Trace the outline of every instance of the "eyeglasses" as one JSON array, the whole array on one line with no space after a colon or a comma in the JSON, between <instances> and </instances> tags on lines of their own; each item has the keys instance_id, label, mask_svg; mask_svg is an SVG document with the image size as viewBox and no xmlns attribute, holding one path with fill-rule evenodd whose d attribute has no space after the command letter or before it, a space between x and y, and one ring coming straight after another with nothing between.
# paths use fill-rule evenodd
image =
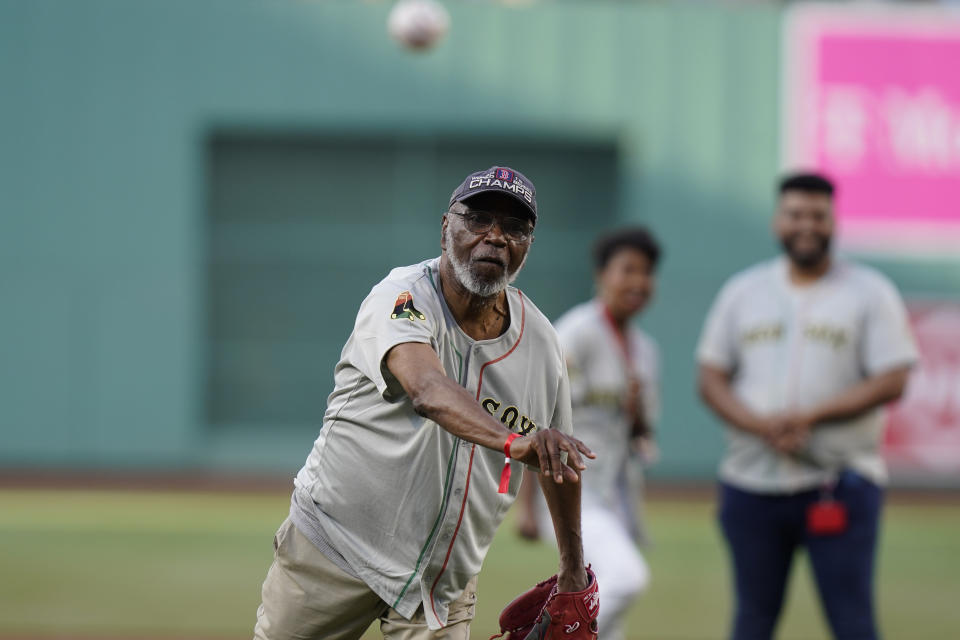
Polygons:
<instances>
[{"instance_id":1,"label":"eyeglasses","mask_svg":"<svg viewBox=\"0 0 960 640\"><path fill-rule=\"evenodd\" d=\"M480 235L489 232L496 222L507 237L517 242L524 242L530 239L533 230L528 220L510 216L500 216L492 212L471 210L463 213L451 211L447 212L462 218L467 229L474 234Z\"/></svg>"}]
</instances>

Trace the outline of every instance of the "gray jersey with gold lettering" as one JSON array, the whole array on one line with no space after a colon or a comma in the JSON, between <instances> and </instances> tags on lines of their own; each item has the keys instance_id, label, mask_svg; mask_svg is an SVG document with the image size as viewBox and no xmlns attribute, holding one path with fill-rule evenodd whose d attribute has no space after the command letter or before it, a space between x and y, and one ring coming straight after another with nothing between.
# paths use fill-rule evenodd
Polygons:
<instances>
[{"instance_id":1,"label":"gray jersey with gold lettering","mask_svg":"<svg viewBox=\"0 0 960 640\"><path fill-rule=\"evenodd\" d=\"M445 625L448 605L459 597L469 579L478 573L496 530L517 494L523 473L515 460L508 493L497 493L504 454L459 439L414 411L410 400L383 362L391 347L408 342L429 344L437 353L448 376L467 389L496 418L514 432L525 433L548 427L572 433L569 384L556 333L546 318L518 289L507 287L511 326L500 338L473 341L456 324L438 287L439 257L416 265L394 269L365 299L335 371L335 389L330 396L321 432L295 482L295 492L312 497L315 519L324 542L389 605L408 618L422 603L430 629Z\"/></svg>"},{"instance_id":2,"label":"gray jersey with gold lettering","mask_svg":"<svg viewBox=\"0 0 960 640\"><path fill-rule=\"evenodd\" d=\"M836 259L828 273L812 286L800 287L790 284L787 259L782 257L755 266L731 278L718 295L706 319L697 354L698 361L732 373L734 393L752 410L762 416L812 407L831 398L868 377L917 361L917 354L903 303L894 285L875 269ZM799 456L780 455L759 438L734 428L728 428L728 446L719 471L723 480L742 489L760 492L781 493L810 489L827 482L838 469L846 466L881 484L886 481L886 470L880 450L884 421L882 409L878 407L858 416L816 428Z\"/></svg>"}]
</instances>

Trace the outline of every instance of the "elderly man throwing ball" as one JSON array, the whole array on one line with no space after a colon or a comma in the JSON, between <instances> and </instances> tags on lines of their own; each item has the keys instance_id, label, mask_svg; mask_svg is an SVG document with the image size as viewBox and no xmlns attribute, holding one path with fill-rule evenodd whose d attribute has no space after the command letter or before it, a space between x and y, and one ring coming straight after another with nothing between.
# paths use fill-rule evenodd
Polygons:
<instances>
[{"instance_id":1,"label":"elderly man throwing ball","mask_svg":"<svg viewBox=\"0 0 960 640\"><path fill-rule=\"evenodd\" d=\"M579 592L592 581L584 567L580 537L580 473L592 451L572 436L568 378L557 337L549 322L523 293L509 285L522 268L532 242L537 213L535 188L521 173L505 167L495 167L469 175L453 193L441 223L441 257L393 270L365 298L341 356L320 434L295 481L290 513L275 536L275 558L263 586L254 637L261 639L320 638L331 640L359 638L375 619L387 638L469 638L480 568L497 528L518 493L522 476L515 462L537 467L558 537L560 562L556 592Z\"/></svg>"}]
</instances>

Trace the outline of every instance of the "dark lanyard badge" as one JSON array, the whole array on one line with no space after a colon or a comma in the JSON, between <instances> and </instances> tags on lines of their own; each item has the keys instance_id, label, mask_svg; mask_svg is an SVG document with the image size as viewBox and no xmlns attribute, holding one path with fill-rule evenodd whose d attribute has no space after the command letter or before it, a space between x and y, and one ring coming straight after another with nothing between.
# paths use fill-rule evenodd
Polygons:
<instances>
[{"instance_id":1,"label":"dark lanyard badge","mask_svg":"<svg viewBox=\"0 0 960 640\"><path fill-rule=\"evenodd\" d=\"M835 499L833 495L833 488L832 483L824 487L818 500L809 505L807 511L807 530L809 534L819 536L837 535L842 533L847 529L848 517L846 506L841 502Z\"/></svg>"}]
</instances>

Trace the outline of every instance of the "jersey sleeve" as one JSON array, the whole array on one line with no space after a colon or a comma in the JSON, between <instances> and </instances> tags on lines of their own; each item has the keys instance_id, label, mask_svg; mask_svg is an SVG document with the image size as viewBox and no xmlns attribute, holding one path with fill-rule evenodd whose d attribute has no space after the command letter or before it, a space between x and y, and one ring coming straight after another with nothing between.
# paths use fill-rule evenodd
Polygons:
<instances>
[{"instance_id":1,"label":"jersey sleeve","mask_svg":"<svg viewBox=\"0 0 960 640\"><path fill-rule=\"evenodd\" d=\"M376 286L362 305L356 320L354 353L352 359L354 365L373 382L385 400L394 401L405 393L401 385L386 367L385 358L390 349L402 343L427 343L438 352L435 325L436 321L434 306L428 296L415 296L408 290L386 284Z\"/></svg>"},{"instance_id":2,"label":"jersey sleeve","mask_svg":"<svg viewBox=\"0 0 960 640\"><path fill-rule=\"evenodd\" d=\"M737 367L737 342L735 318L735 288L729 283L724 286L716 297L706 317L697 349L697 360L699 364L715 366L729 373Z\"/></svg>"},{"instance_id":3,"label":"jersey sleeve","mask_svg":"<svg viewBox=\"0 0 960 640\"><path fill-rule=\"evenodd\" d=\"M917 350L911 330L907 312L903 301L894 285L884 278L880 278L877 283L868 302L865 316L862 349L863 369L868 376L876 375L897 367L914 364L918 357Z\"/></svg>"}]
</instances>

